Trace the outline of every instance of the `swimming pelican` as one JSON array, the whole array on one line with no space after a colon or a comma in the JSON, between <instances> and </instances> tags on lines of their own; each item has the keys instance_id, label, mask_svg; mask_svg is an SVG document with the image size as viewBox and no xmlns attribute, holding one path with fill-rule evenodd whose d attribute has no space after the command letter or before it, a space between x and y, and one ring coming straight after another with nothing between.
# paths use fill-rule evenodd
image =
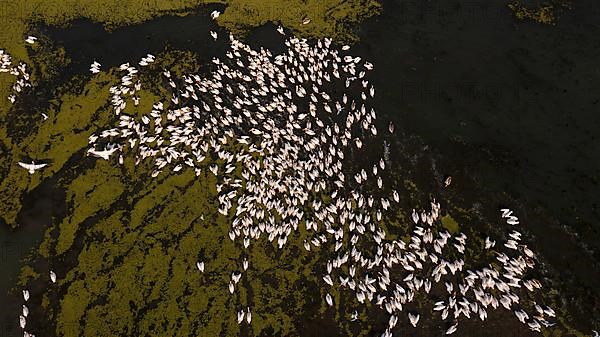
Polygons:
<instances>
[{"instance_id":1,"label":"swimming pelican","mask_svg":"<svg viewBox=\"0 0 600 337\"><path fill-rule=\"evenodd\" d=\"M444 183L444 187L446 188L450 185L452 181L452 177L449 175L447 176L446 176L443 182Z\"/></svg>"},{"instance_id":2,"label":"swimming pelican","mask_svg":"<svg viewBox=\"0 0 600 337\"><path fill-rule=\"evenodd\" d=\"M25 289L25 290L22 291L23 297L26 302L27 302L30 297L29 291Z\"/></svg>"},{"instance_id":3,"label":"swimming pelican","mask_svg":"<svg viewBox=\"0 0 600 337\"><path fill-rule=\"evenodd\" d=\"M54 283L56 283L57 277L54 271L50 270L49 274L51 282Z\"/></svg>"}]
</instances>

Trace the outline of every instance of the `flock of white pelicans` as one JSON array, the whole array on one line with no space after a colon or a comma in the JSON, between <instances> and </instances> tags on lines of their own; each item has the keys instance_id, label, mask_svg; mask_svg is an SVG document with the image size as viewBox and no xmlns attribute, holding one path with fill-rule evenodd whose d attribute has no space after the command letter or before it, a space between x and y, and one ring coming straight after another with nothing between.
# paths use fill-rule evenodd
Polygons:
<instances>
[{"instance_id":1,"label":"flock of white pelicans","mask_svg":"<svg viewBox=\"0 0 600 337\"><path fill-rule=\"evenodd\" d=\"M322 297L330 308L342 301L355 301L341 296L351 291L360 310L365 314L367 301L389 313L388 326L381 328L382 336L390 336L398 321L407 318L407 323L416 328L423 316L438 315L445 323L443 333L449 335L457 331L460 320L470 319L485 321L490 311L498 309L512 311L518 320L535 332L554 324L548 320L556 315L552 309L536 302L540 282L526 276L535 264L535 255L521 240L521 233L513 228L498 246L489 236L478 248L464 233L450 233L440 224L441 205L433 199L427 209L409 211L412 231L408 240L386 239L385 219L401 211L394 207L400 200L399 193L384 183L390 161L364 154L363 143L379 134L375 110L368 104L376 92L367 75L374 65L348 53L349 45L336 49L329 38L313 42L286 36L286 51L278 56L265 49L256 50L229 35L230 47L223 58L213 58L208 75L190 74L177 78L167 70L163 70L164 85L172 95L154 104L150 112L134 116L123 112L128 104L139 105L142 85L137 73L156 59L150 54L138 62L139 67L127 63L118 67L123 73L120 83L110 88L113 109L119 120L118 125L90 136L88 154L123 165L123 155L134 156L136 165L143 160L153 160L152 176L194 170L199 180L213 174L216 179L220 214L230 219L229 239L240 242L240 249L250 249L253 241L265 237L283 250L290 235L301 231L309 237L302 242L306 251L328 255ZM475 262L480 268L466 269L467 248L488 251L488 263ZM240 268L234 268L227 290L233 295L250 263L245 257ZM252 324L252 308L244 307L237 312L237 323ZM518 226L519 220L509 209L503 209L500 216L509 226ZM431 309L415 309L414 299L431 298ZM26 66L21 64L9 72L25 82ZM19 163L32 174L44 164ZM210 268L210 262L197 261L195 267L201 272ZM20 324L25 329L28 310L24 304ZM359 311L344 313L351 322L359 319ZM10 64L10 57L2 53L2 69ZM90 69L93 74L99 72L101 65L95 60ZM23 295L26 302L30 295L25 289ZM390 122L388 132L395 131ZM52 272L50 276L54 283L56 275Z\"/></svg>"}]
</instances>

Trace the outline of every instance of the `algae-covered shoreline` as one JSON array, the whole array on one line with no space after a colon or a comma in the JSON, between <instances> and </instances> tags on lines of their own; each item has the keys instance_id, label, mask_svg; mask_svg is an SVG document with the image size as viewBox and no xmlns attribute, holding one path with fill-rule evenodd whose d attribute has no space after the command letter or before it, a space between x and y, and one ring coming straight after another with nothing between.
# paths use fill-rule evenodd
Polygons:
<instances>
[{"instance_id":1,"label":"algae-covered shoreline","mask_svg":"<svg viewBox=\"0 0 600 337\"><path fill-rule=\"evenodd\" d=\"M128 161L122 169L85 157L83 153L89 134L114 122L107 111L108 89L118 76L110 71L92 79L80 75L69 79L70 84L57 91L47 112L49 119L42 124L36 110L27 121L14 121L12 125L25 135L13 135L3 127L1 141L12 159L3 166L3 190L31 194L38 193L40 184L51 176L64 193L65 217L54 216L50 223L36 225L47 228L33 272L28 265L23 268L21 285L31 287L34 298L31 305L39 320L32 318L32 327L48 335L129 335L160 331L160 335L264 335L314 335L320 330L319 323L331 335L372 335L381 316L361 317L361 328L349 325L344 319L323 304L318 289L320 281L312 272L318 256L298 254L303 250L300 238L281 253L263 242L252 250L250 275L243 281L248 292L242 291L235 301L225 297L227 272L239 257L239 252L227 236L227 225L222 217L215 217L214 185L208 176L196 182L191 173L161 177L158 181L146 182L149 171ZM273 7L259 15L251 3L230 5L218 23L238 33L271 21L281 22L286 28L306 37L337 36L340 42L355 39L349 27L376 13L380 5L370 2L338 11L322 10L321 6L335 7L337 3L314 5L309 3L304 11L290 11L280 18L275 13L281 13L281 2L269 2ZM421 169L425 172L405 181L404 207L408 209L437 195L448 205L447 227L467 230L463 223L475 218L487 220L494 217L494 207L487 206L479 217L473 200L465 201L454 192L445 192L431 183L431 177L437 173L426 154L412 170ZM198 4L183 2L138 16L130 14L139 5L133 1L125 7L104 7L103 12L82 10L73 15L58 9L44 12L51 18L43 18L39 12L43 6L31 12L31 18L53 25L61 25L81 15L102 22L113 30L122 25L140 22L165 13L183 15L196 9ZM19 50L23 33L2 46L15 57L42 65L45 58L65 58L56 68L68 67L68 57L59 46L43 52ZM31 177L12 164L23 156L42 156L53 164L39 176ZM237 325L228 307L243 308L249 304L261 308L251 329ZM2 214L10 225L16 224L22 199L18 196L5 193ZM161 55L161 59L184 60L176 63L184 69L199 69L193 53L168 51ZM192 269L198 257L214 261L207 274L200 275ZM60 277L56 290L47 291L47 268L54 268ZM552 335L580 335L571 326L570 320L564 323ZM398 153L398 170L410 170L411 160ZM7 109L2 102L2 126L14 110ZM298 17L311 16L313 25L302 25ZM328 13L340 21L319 19L319 13ZM39 68L36 78L48 77L48 68ZM438 327L425 325L421 334L437 331ZM144 93L150 101L159 91L149 90ZM500 325L506 315L499 315L490 321ZM554 302L560 297L554 290L548 295ZM419 156L418 145L406 153ZM208 288L198 287L203 282L212 283ZM111 10L115 18L104 17ZM36 122L36 128L22 129ZM16 11L27 17L26 9ZM400 233L402 228L390 227Z\"/></svg>"}]
</instances>

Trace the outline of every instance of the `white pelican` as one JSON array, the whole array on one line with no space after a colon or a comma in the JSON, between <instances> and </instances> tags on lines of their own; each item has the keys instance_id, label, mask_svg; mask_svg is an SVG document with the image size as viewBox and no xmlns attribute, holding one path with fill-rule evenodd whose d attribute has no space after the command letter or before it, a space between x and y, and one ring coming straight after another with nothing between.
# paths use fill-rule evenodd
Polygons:
<instances>
[{"instance_id":1,"label":"white pelican","mask_svg":"<svg viewBox=\"0 0 600 337\"><path fill-rule=\"evenodd\" d=\"M35 172L35 171L47 166L49 164L35 164L35 163L33 160L31 164L20 162L18 162L18 165L27 170L28 170L29 174L34 174Z\"/></svg>"},{"instance_id":2,"label":"white pelican","mask_svg":"<svg viewBox=\"0 0 600 337\"><path fill-rule=\"evenodd\" d=\"M109 160L110 156L118 150L118 147L114 147L116 148L101 150L96 150L92 148L88 149L87 153L93 155L93 156L101 158L105 160Z\"/></svg>"},{"instance_id":3,"label":"white pelican","mask_svg":"<svg viewBox=\"0 0 600 337\"><path fill-rule=\"evenodd\" d=\"M447 175L443 182L444 183L444 187L446 188L450 185L452 181L452 177L448 175L448 177Z\"/></svg>"},{"instance_id":4,"label":"white pelican","mask_svg":"<svg viewBox=\"0 0 600 337\"><path fill-rule=\"evenodd\" d=\"M330 294L328 292L326 295L326 301L329 306L333 306L333 300Z\"/></svg>"},{"instance_id":5,"label":"white pelican","mask_svg":"<svg viewBox=\"0 0 600 337\"><path fill-rule=\"evenodd\" d=\"M416 326L420 318L420 316L421 315L417 314L408 313L408 317L410 322L413 327L417 327Z\"/></svg>"},{"instance_id":6,"label":"white pelican","mask_svg":"<svg viewBox=\"0 0 600 337\"><path fill-rule=\"evenodd\" d=\"M57 277L54 271L50 270L49 274L51 282L53 283L57 283L56 282Z\"/></svg>"}]
</instances>

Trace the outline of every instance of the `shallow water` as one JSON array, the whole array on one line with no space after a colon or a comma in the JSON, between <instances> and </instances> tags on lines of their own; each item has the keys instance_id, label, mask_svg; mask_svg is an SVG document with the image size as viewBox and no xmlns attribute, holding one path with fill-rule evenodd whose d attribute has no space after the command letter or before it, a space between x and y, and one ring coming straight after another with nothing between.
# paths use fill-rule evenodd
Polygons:
<instances>
[{"instance_id":1,"label":"shallow water","mask_svg":"<svg viewBox=\"0 0 600 337\"><path fill-rule=\"evenodd\" d=\"M400 136L416 136L429 146L436 159L435 173L453 175L453 193L468 195L486 195L486 210L495 209L505 204L518 205L531 210L523 217L529 221L526 229L537 237L536 248L557 268L570 267L575 278L570 284L588 288L593 298L600 298L599 288L594 286L599 274L598 259L600 232L596 192L600 175L600 143L595 135L600 126L595 93L600 92L600 75L595 67L600 49L596 38L600 29L592 1L578 2L571 11L565 12L556 26L547 26L515 20L503 1L451 1L438 3L418 1L384 1L383 14L364 23L358 31L361 42L353 48L353 53L363 55L376 66L371 76L377 89L375 104L380 121L394 120ZM87 73L91 62L98 59L104 69L140 59L147 53L157 53L167 48L189 50L199 53L204 61L223 53L225 46L223 39L215 43L205 31L212 30L225 32L202 14L183 17L169 16L106 33L99 24L83 20L74 22L68 29L44 27L43 31L64 47L73 62L66 77ZM39 215L34 224L24 226L15 233L0 232L1 240L13 245L3 245L2 268L12 272L1 284L3 290L14 286L19 260L41 237L42 223L50 218ZM280 36L269 25L250 32L248 40L274 49L281 42L272 42ZM557 224L567 224L582 235L581 240L597 253L594 260ZM14 333L17 319L13 312L5 311L1 323ZM428 175L433 194L441 193L435 176ZM476 185L461 182L461 177L475 181ZM581 317L583 324L588 325L591 317ZM507 199L497 198L504 192ZM468 190L475 186L479 191Z\"/></svg>"}]
</instances>

